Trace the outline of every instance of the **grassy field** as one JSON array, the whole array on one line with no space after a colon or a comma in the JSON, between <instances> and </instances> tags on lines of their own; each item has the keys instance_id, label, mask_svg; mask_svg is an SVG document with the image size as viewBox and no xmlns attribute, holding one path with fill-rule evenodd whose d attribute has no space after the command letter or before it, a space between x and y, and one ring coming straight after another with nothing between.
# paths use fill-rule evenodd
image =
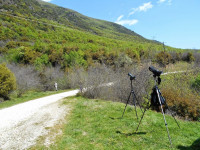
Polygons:
<instances>
[{"instance_id":1,"label":"grassy field","mask_svg":"<svg viewBox=\"0 0 200 150\"><path fill-rule=\"evenodd\" d=\"M178 149L183 150L190 149L192 150L200 148L200 122L191 122L177 119L182 129L179 129L171 116L166 115L166 119L168 123L168 126L173 145L173 148L171 148L168 138L162 114L148 110L137 133L134 132L138 124L138 122L134 110L131 106L128 106L123 119L118 119L122 114L125 105L121 103L115 103L107 101L95 100L87 99L80 97L73 97L71 98L66 98L64 101L64 105L69 105L73 106L73 111L72 109L71 115L67 116L67 124L63 125L63 135L58 137L57 138L55 143L47 149L74 149L81 150L79 149L87 150L118 149L135 150L153 149L151 150L164 149ZM45 149L45 147L37 145L37 149ZM138 109L139 116L141 116L141 111Z\"/></svg>"},{"instance_id":2,"label":"grassy field","mask_svg":"<svg viewBox=\"0 0 200 150\"><path fill-rule=\"evenodd\" d=\"M35 99L47 96L54 94L60 93L62 92L66 92L66 90L61 90L59 91L50 91L42 92L30 91L24 94L20 97L16 97L14 94L12 95L10 100L2 102L1 104L0 102L0 109L8 107L21 103Z\"/></svg>"}]
</instances>

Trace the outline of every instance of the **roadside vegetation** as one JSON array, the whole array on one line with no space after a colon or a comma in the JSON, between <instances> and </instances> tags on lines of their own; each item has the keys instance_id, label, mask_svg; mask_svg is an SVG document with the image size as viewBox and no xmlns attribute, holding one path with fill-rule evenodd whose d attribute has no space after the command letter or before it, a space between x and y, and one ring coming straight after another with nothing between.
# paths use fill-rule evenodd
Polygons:
<instances>
[{"instance_id":1,"label":"roadside vegetation","mask_svg":"<svg viewBox=\"0 0 200 150\"><path fill-rule=\"evenodd\" d=\"M66 98L64 102L65 105L71 105L73 109L71 113L66 117L67 123L62 127L63 135L57 137L55 143L48 147L48 149L92 149L125 149L129 150L136 149L171 149L167 134L162 114L158 113L148 110L137 133L134 132L138 124L134 109L130 106L128 106L123 119L119 119L121 116L125 105L121 103L108 101L104 101L96 99L90 99L79 97L74 97L70 98ZM166 115L167 120L171 138L172 138L173 147L172 149L178 149L182 150L186 149L190 150L196 150L199 148L200 144L199 122L191 122L180 120L178 119L181 129L179 129L171 116ZM47 149L43 146L38 144L36 147L38 149ZM141 112L138 108L139 115L141 116Z\"/></svg>"}]
</instances>

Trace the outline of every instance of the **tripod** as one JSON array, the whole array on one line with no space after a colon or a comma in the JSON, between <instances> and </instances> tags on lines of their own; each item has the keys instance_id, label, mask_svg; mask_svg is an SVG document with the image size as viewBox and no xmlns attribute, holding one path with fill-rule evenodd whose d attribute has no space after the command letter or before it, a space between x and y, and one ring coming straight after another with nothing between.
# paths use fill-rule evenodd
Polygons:
<instances>
[{"instance_id":1,"label":"tripod","mask_svg":"<svg viewBox=\"0 0 200 150\"><path fill-rule=\"evenodd\" d=\"M163 117L167 131L169 140L172 147L172 144L170 136L169 131L165 117L162 105L165 105L168 110L169 110L175 121L178 127L180 128L180 127L177 121L171 111L170 111L165 99L164 98L161 93L158 87L158 86L161 82L161 80L160 76L162 72L155 69L156 68L150 67L149 66L149 70L153 72L154 74L153 76L155 81L155 85L152 90L151 97L151 103L149 107L146 107L143 113L139 123L137 127L136 132L138 131L140 125L146 111L148 109L152 106L158 107L160 106L162 114L163 114Z\"/></svg>"},{"instance_id":2,"label":"tripod","mask_svg":"<svg viewBox=\"0 0 200 150\"><path fill-rule=\"evenodd\" d=\"M131 75L133 74L128 73L128 76L130 76L131 86L131 91L129 95L127 100L126 105L123 112L122 117L123 118L125 111L130 100L132 94L133 100L133 101L135 108L136 116L138 120L138 117L136 107L136 100L138 104L139 105L141 110L142 110L140 105L134 92L133 87L132 81L135 79L135 76ZM135 97L135 101L134 99Z\"/></svg>"}]
</instances>

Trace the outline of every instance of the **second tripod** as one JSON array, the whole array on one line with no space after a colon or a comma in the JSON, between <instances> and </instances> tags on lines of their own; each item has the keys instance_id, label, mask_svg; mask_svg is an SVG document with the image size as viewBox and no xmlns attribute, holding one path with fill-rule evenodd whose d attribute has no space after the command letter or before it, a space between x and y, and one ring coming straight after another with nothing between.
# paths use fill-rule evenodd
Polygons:
<instances>
[{"instance_id":1,"label":"second tripod","mask_svg":"<svg viewBox=\"0 0 200 150\"><path fill-rule=\"evenodd\" d=\"M133 102L133 104L135 108L136 116L138 120L138 117L136 107L136 100L138 104L139 105L141 110L142 110L140 105L134 92L133 87L133 80L135 79L135 75L134 77L131 73L128 73L129 78L130 76L131 86L131 91L129 95L127 100L126 105L123 112L122 117L123 118L125 111L130 100L132 94Z\"/></svg>"}]
</instances>

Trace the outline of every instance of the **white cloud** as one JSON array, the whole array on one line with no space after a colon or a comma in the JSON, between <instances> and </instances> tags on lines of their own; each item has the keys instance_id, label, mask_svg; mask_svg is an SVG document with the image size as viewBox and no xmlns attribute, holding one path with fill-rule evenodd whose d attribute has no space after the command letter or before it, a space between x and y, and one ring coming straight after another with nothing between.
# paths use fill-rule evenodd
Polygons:
<instances>
[{"instance_id":1,"label":"white cloud","mask_svg":"<svg viewBox=\"0 0 200 150\"><path fill-rule=\"evenodd\" d=\"M133 11L129 13L129 16L134 14L136 12L143 12L141 11L145 12L149 9L150 9L154 6L150 3L152 2L147 2L149 3L144 3L144 4L136 8L133 8Z\"/></svg>"},{"instance_id":2,"label":"white cloud","mask_svg":"<svg viewBox=\"0 0 200 150\"><path fill-rule=\"evenodd\" d=\"M169 4L167 5L172 5L172 0L159 0L156 2L160 4L166 2Z\"/></svg>"},{"instance_id":3,"label":"white cloud","mask_svg":"<svg viewBox=\"0 0 200 150\"><path fill-rule=\"evenodd\" d=\"M117 21L115 23L122 25L127 25L131 26L139 22L137 21L139 20L134 19L130 20L121 20L124 16L125 15L120 15L117 19Z\"/></svg>"},{"instance_id":4,"label":"white cloud","mask_svg":"<svg viewBox=\"0 0 200 150\"><path fill-rule=\"evenodd\" d=\"M172 5L172 0L168 0L168 5Z\"/></svg>"},{"instance_id":5,"label":"white cloud","mask_svg":"<svg viewBox=\"0 0 200 150\"><path fill-rule=\"evenodd\" d=\"M125 15L120 15L117 19L117 21L120 21L124 16Z\"/></svg>"},{"instance_id":6,"label":"white cloud","mask_svg":"<svg viewBox=\"0 0 200 150\"><path fill-rule=\"evenodd\" d=\"M162 3L166 1L167 0L160 0L156 3Z\"/></svg>"},{"instance_id":7,"label":"white cloud","mask_svg":"<svg viewBox=\"0 0 200 150\"><path fill-rule=\"evenodd\" d=\"M139 6L139 11L147 11L147 10L152 8L154 6L150 3L152 2L147 2L149 3L145 3L141 6Z\"/></svg>"},{"instance_id":8,"label":"white cloud","mask_svg":"<svg viewBox=\"0 0 200 150\"><path fill-rule=\"evenodd\" d=\"M51 0L41 0L47 2L53 1Z\"/></svg>"},{"instance_id":9,"label":"white cloud","mask_svg":"<svg viewBox=\"0 0 200 150\"><path fill-rule=\"evenodd\" d=\"M136 24L137 22L138 24L138 20L134 19L132 20L117 20L115 23L122 25L127 25L131 26Z\"/></svg>"}]
</instances>

